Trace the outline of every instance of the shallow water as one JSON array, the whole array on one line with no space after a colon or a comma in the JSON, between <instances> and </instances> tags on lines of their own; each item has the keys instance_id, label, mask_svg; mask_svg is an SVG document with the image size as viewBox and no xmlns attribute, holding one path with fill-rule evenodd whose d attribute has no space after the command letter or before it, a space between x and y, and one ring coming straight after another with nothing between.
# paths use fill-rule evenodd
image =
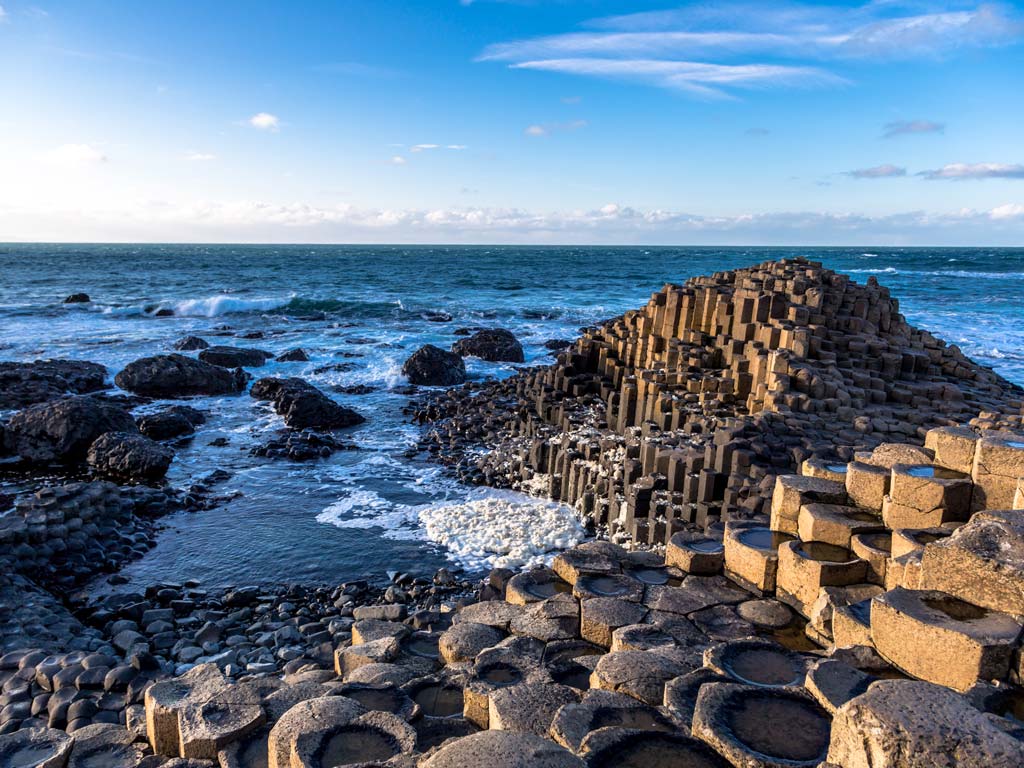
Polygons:
<instances>
[{"instance_id":1,"label":"shallow water","mask_svg":"<svg viewBox=\"0 0 1024 768\"><path fill-rule=\"evenodd\" d=\"M448 547L429 541L426 521L459 520L445 504L480 501L497 516L523 498L506 495L496 504L444 478L438 467L405 455L420 433L401 413L409 398L397 392L402 361L423 342L449 347L457 327L499 326L511 329L522 340L529 364L551 363L545 340L576 337L579 328L640 306L666 282L783 257L806 255L863 281L873 273L899 297L906 316L1019 383L1024 383L1024 327L1020 297L1024 289L1024 249L805 249L254 246L151 246L0 245L0 359L25 360L47 357L85 358L105 364L112 374L137 357L170 351L174 340L193 333L215 343L282 351L302 346L312 357L309 363L270 363L253 374L302 376L368 417L367 423L344 433L361 448L308 464L249 457L248 451L281 425L279 418L246 396L192 400L211 417L192 441L178 448L169 480L183 486L219 467L235 473L217 492L241 491L243 496L212 511L171 516L156 548L124 572L134 583L199 578L208 585L265 581L335 582L362 577L381 580L388 571L427 571L454 562L479 569L509 556L542 556L544 547L571 540L578 532L556 525L527 547L516 541L457 540L448 528L434 535ZM470 377L507 376L516 366L469 359ZM93 298L89 305L61 305L63 297L83 290ZM358 385L374 388L368 395L341 394L331 389ZM0 481L0 491L26 490L19 484ZM216 437L228 437L227 448L208 447ZM174 310L173 317L156 317L161 308ZM438 322L438 312L452 315L451 322ZM459 508L479 512L480 503Z\"/></svg>"}]
</instances>

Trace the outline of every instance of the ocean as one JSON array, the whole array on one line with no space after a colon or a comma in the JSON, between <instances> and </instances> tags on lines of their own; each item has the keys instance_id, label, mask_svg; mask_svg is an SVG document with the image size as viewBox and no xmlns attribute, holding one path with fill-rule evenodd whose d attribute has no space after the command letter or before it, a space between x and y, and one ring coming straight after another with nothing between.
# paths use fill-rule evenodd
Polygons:
<instances>
[{"instance_id":1,"label":"ocean","mask_svg":"<svg viewBox=\"0 0 1024 768\"><path fill-rule=\"evenodd\" d=\"M217 491L241 495L215 509L169 515L155 548L121 572L134 584L198 578L209 586L262 582L334 583L361 578L382 582L390 572L426 573L444 565L473 570L542 558L545 550L577 541L583 532L568 510L520 495L461 486L412 450L420 431L402 412L410 397L403 391L402 362L423 343L451 346L457 327L504 327L522 341L528 366L552 362L546 340L575 338L579 329L643 305L664 283L777 258L805 256L862 281L873 275L891 290L911 323L929 330L1020 385L1024 383L1024 249L572 247L82 245L0 244L0 359L22 361L55 357L90 360L106 365L111 375L141 356L171 352L176 339L193 334L217 343L265 349L276 354L299 346L308 351L310 362L268 363L251 374L301 376L367 417L366 423L343 433L358 448L307 464L251 456L249 451L283 423L248 396L197 399L192 403L210 417L193 438L180 446L167 479L181 488L219 468L233 474ZM517 366L467 359L470 379L510 376ZM0 493L31 491L34 482L0 473ZM64 296L86 291L92 303L63 305ZM338 392L358 384L369 390L361 395ZM224 448L209 445L216 438L227 438Z\"/></svg>"}]
</instances>

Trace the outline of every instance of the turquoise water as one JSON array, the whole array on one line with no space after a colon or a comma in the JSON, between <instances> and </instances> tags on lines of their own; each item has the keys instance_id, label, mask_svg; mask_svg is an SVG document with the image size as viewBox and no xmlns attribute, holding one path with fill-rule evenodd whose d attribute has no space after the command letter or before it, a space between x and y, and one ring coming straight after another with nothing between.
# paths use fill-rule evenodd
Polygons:
<instances>
[{"instance_id":1,"label":"turquoise water","mask_svg":"<svg viewBox=\"0 0 1024 768\"><path fill-rule=\"evenodd\" d=\"M253 373L303 376L368 417L367 423L347 433L360 448L308 465L249 457L248 450L281 424L246 397L202 399L194 403L212 415L195 439L179 450L169 479L180 486L221 466L235 473L225 488L245 495L213 511L173 516L155 549L125 573L137 581L198 577L210 584L259 580L334 581L358 577L380 578L389 570L426 570L446 563L446 552L424 540L416 510L426 504L466 498L469 491L444 478L436 468L406 454L419 434L401 413L409 398L392 389L403 384L400 364L416 347L428 342L448 347L457 327L499 326L511 329L522 340L529 364L552 362L542 343L551 338L573 338L579 328L639 306L666 282L782 257L807 256L862 281L872 274L891 289L911 323L929 329L1017 383L1024 384L1024 249L906 249L274 246L0 245L0 359L27 360L48 356L87 359L106 364L112 374L134 358L170 350L174 340L191 333L215 342L262 348L277 353L300 345L310 353L310 363L273 363ZM515 366L468 360L471 378L509 375ZM93 297L90 305L61 305L64 296L81 290ZM374 389L366 395L345 395L331 389L361 384ZM229 437L227 448L208 447L213 437ZM259 331L265 338L249 341L238 336ZM156 317L159 309L173 309L173 317ZM451 322L437 322L439 312L452 316Z\"/></svg>"}]
</instances>

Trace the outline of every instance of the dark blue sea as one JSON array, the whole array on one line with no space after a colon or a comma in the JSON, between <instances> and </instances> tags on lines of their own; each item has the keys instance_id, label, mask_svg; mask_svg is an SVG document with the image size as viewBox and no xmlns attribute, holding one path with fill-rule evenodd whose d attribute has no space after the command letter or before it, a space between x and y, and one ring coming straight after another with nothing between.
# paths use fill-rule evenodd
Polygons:
<instances>
[{"instance_id":1,"label":"dark blue sea","mask_svg":"<svg viewBox=\"0 0 1024 768\"><path fill-rule=\"evenodd\" d=\"M463 488L421 459L407 456L419 432L403 415L401 362L422 343L450 346L459 327L498 326L512 330L524 344L528 365L552 362L545 340L575 337L578 329L640 306L666 282L783 257L805 256L864 281L873 274L893 292L906 316L1017 383L1024 384L1024 249L739 248L73 245L0 245L0 359L25 361L50 357L85 359L106 364L111 375L137 357L172 351L173 341L192 333L211 342L262 348L277 353L300 346L311 355L308 363L270 363L253 374L302 376L368 418L346 436L360 449L304 464L250 456L249 450L282 424L278 418L247 397L201 398L191 404L208 411L209 419L192 440L178 449L168 480L181 487L219 467L233 473L221 492L238 491L243 495L211 511L171 515L155 549L124 572L134 582L199 578L209 585L265 581L337 582L360 577L383 579L388 571L425 572L447 564L471 569L529 561L582 535L570 512L520 496ZM469 359L468 370L473 379L508 376L516 366ZM89 305L62 305L63 297L82 290L93 298ZM373 389L365 395L339 394L335 389L361 384ZM7 491L26 490L25 481L7 481ZM208 446L217 437L229 438L227 447ZM160 309L173 309L172 317L157 316ZM263 339L241 338L257 330Z\"/></svg>"}]
</instances>

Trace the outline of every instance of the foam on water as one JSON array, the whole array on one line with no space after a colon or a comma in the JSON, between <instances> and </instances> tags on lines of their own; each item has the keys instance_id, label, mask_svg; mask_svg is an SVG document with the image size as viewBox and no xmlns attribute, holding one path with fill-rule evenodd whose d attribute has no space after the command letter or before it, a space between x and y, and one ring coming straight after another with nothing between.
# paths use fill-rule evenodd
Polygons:
<instances>
[{"instance_id":1,"label":"foam on water","mask_svg":"<svg viewBox=\"0 0 1024 768\"><path fill-rule=\"evenodd\" d=\"M548 502L517 494L491 492L483 497L424 507L419 512L419 518L428 539L446 548L450 558L469 569L504 567L513 568L549 563L555 554L584 540L586 533L570 507L563 504Z\"/></svg>"}]
</instances>

